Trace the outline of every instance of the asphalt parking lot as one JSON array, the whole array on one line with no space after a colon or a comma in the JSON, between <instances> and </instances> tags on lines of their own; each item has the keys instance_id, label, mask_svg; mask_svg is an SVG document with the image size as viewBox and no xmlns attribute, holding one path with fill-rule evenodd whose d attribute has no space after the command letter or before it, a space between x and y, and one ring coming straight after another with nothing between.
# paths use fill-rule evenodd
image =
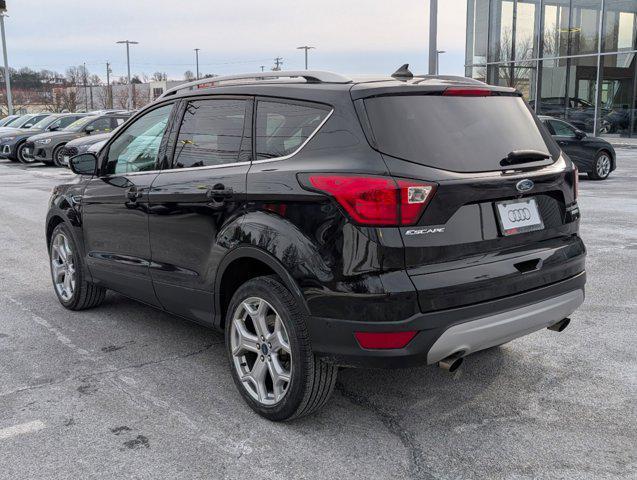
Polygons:
<instances>
[{"instance_id":1,"label":"asphalt parking lot","mask_svg":"<svg viewBox=\"0 0 637 480\"><path fill-rule=\"evenodd\" d=\"M314 416L286 424L270 423L250 411L234 388L220 334L162 313L110 292L101 308L79 313L66 311L57 302L50 281L43 223L52 186L74 176L68 170L0 162L0 479L144 478L153 479L196 478L392 478L592 478L635 478L637 450L637 360L637 149L620 149L618 170L605 182L580 181L581 233L589 249L587 298L564 333L543 331L469 358L453 376L433 367L388 371L345 370L340 373L337 389L326 409Z\"/></svg>"}]
</instances>

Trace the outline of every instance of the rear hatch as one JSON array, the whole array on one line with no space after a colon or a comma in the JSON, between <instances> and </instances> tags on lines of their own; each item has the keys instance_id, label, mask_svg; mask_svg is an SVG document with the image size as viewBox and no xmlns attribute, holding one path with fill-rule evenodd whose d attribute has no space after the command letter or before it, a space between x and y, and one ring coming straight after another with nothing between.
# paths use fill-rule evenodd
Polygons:
<instances>
[{"instance_id":1,"label":"rear hatch","mask_svg":"<svg viewBox=\"0 0 637 480\"><path fill-rule=\"evenodd\" d=\"M406 86L390 91L368 89L353 95L359 116L371 145L382 154L390 174L394 177L436 184L420 219L412 225L399 227L405 247L405 266L418 292L421 311L432 311L467 305L511 295L560 281L584 270L584 246L577 235L579 214L575 197L575 170L519 95L510 89L488 89L484 87L443 87L418 90Z\"/></svg>"}]
</instances>

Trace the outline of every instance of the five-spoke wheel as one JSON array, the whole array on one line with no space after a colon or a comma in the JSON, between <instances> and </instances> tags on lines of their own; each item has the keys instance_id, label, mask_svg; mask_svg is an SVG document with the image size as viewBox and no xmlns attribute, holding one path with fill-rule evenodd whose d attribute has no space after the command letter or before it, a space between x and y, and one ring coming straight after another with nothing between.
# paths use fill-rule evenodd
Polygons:
<instances>
[{"instance_id":1,"label":"five-spoke wheel","mask_svg":"<svg viewBox=\"0 0 637 480\"><path fill-rule=\"evenodd\" d=\"M292 361L288 334L280 316L270 304L262 298L250 297L243 301L236 310L232 322L230 342L234 367L248 393L256 400L265 405L270 405L279 402L286 393L291 377Z\"/></svg>"},{"instance_id":2,"label":"five-spoke wheel","mask_svg":"<svg viewBox=\"0 0 637 480\"><path fill-rule=\"evenodd\" d=\"M63 232L58 232L52 240L51 245L51 267L54 285L59 296L65 301L70 301L73 296L76 284L76 273L72 249L69 240Z\"/></svg>"},{"instance_id":3,"label":"five-spoke wheel","mask_svg":"<svg viewBox=\"0 0 637 480\"><path fill-rule=\"evenodd\" d=\"M265 418L279 421L306 415L320 408L327 402L336 382L337 367L323 361L312 352L307 327L308 318L300 301L292 295L280 279L274 276L262 276L247 281L237 289L229 303L226 316L226 343L233 378L241 394L250 407Z\"/></svg>"}]
</instances>

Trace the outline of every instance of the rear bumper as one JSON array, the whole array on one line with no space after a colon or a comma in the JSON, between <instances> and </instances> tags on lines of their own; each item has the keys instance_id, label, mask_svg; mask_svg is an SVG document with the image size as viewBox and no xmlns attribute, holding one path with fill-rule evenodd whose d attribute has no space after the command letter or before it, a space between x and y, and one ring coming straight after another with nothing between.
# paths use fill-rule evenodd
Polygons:
<instances>
[{"instance_id":1,"label":"rear bumper","mask_svg":"<svg viewBox=\"0 0 637 480\"><path fill-rule=\"evenodd\" d=\"M399 368L434 363L454 353L461 352L465 355L503 343L555 324L572 313L584 301L585 271L565 280L518 294L463 307L420 314L399 322L364 322L328 319L313 317L308 323L313 350L327 362L347 366L381 368ZM378 350L361 349L354 336L354 332L392 332L418 330L418 334L402 349Z\"/></svg>"}]
</instances>

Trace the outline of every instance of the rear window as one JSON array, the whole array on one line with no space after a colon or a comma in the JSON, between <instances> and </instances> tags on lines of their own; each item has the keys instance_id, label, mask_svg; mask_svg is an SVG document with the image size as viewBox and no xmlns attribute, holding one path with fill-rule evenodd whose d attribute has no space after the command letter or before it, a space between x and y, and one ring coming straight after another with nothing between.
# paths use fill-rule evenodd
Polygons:
<instances>
[{"instance_id":1,"label":"rear window","mask_svg":"<svg viewBox=\"0 0 637 480\"><path fill-rule=\"evenodd\" d=\"M514 150L535 150L549 153L549 149L531 113L521 98L509 96L471 97L457 97L433 95L378 96L364 101L378 149L385 154L432 167L459 172L475 172L501 170L500 161Z\"/></svg>"}]
</instances>

